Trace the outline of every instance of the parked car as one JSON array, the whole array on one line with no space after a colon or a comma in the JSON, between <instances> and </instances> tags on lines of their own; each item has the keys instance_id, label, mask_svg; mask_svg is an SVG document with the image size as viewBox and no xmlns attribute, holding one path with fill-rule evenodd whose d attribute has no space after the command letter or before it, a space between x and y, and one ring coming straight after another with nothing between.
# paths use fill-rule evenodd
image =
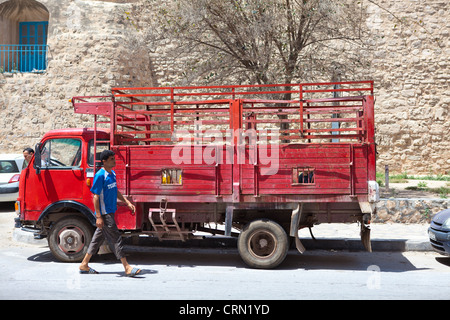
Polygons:
<instances>
[{"instance_id":1,"label":"parked car","mask_svg":"<svg viewBox=\"0 0 450 320\"><path fill-rule=\"evenodd\" d=\"M18 196L19 186L19 180L21 171L23 166L24 158L22 154L0 154L0 202L16 201Z\"/></svg>"},{"instance_id":2,"label":"parked car","mask_svg":"<svg viewBox=\"0 0 450 320\"><path fill-rule=\"evenodd\" d=\"M428 230L428 232L431 244L434 250L439 253L446 256L450 256L450 209L446 209L436 214L432 220L431 224Z\"/></svg>"}]
</instances>

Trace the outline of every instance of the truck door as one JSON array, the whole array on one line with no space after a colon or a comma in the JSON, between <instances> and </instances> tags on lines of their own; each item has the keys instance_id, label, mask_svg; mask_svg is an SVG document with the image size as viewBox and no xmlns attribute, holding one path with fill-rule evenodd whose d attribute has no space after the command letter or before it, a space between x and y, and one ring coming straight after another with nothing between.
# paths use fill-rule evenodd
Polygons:
<instances>
[{"instance_id":1,"label":"truck door","mask_svg":"<svg viewBox=\"0 0 450 320\"><path fill-rule=\"evenodd\" d=\"M39 188L42 188L41 193L47 198L50 203L66 199L71 200L77 200L82 199L82 195L84 177L83 170L81 166L82 152L82 140L73 138L56 138L45 141L41 150L41 173L37 176L40 181Z\"/></svg>"}]
</instances>

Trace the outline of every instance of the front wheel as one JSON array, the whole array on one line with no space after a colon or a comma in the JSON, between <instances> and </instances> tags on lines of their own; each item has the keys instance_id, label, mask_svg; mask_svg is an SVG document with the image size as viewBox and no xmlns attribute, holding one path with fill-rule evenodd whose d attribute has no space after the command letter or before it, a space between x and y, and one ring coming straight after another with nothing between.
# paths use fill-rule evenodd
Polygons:
<instances>
[{"instance_id":1,"label":"front wheel","mask_svg":"<svg viewBox=\"0 0 450 320\"><path fill-rule=\"evenodd\" d=\"M87 220L76 216L70 216L59 220L51 229L49 234L48 241L49 247L52 253L59 261L68 262L80 262L84 258L93 235L94 230Z\"/></svg>"},{"instance_id":2,"label":"front wheel","mask_svg":"<svg viewBox=\"0 0 450 320\"><path fill-rule=\"evenodd\" d=\"M288 237L284 229L277 223L273 221L265 219L252 221L245 226L238 239L238 250L241 257L248 266L255 268L264 268L268 269L276 267L283 262L287 254L289 246Z\"/></svg>"}]
</instances>

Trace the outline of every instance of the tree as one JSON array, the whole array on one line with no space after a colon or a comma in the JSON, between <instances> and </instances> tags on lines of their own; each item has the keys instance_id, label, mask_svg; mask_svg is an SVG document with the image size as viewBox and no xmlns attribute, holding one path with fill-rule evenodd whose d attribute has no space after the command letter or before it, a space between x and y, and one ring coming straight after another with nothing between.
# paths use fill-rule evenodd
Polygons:
<instances>
[{"instance_id":1,"label":"tree","mask_svg":"<svg viewBox=\"0 0 450 320\"><path fill-rule=\"evenodd\" d=\"M140 19L150 11L154 11L154 19L149 19L139 24L145 26L147 43L156 44L158 39L171 44L171 50L164 53L179 61L185 61L183 67L184 84L254 84L287 83L317 81L337 81L344 77L348 78L364 64L364 44L365 8L361 1L347 0L175 0L169 1L147 0L146 5L139 7L132 16ZM280 95L273 95L273 99L291 100L291 93ZM279 128L286 131L289 127L289 123L283 122ZM279 119L287 119L286 115L279 114ZM355 46L362 47L355 50Z\"/></svg>"},{"instance_id":2,"label":"tree","mask_svg":"<svg viewBox=\"0 0 450 320\"><path fill-rule=\"evenodd\" d=\"M362 50L347 50L356 46L364 47L364 28L365 10L361 1L323 0L176 0L162 3L157 14L158 22L162 27L164 37L169 37L178 45L172 52L178 56L189 54L192 58L186 65L186 72L190 78L201 77L203 82L223 84L229 82L268 84L266 83L290 83L294 81L335 80L341 75L350 75L354 69L364 63Z\"/></svg>"}]
</instances>

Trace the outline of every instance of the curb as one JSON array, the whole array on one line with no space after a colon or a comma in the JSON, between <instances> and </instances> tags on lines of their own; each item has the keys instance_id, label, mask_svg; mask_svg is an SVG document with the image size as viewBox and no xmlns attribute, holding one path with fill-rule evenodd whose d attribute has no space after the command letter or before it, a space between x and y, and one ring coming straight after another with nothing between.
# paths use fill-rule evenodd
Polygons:
<instances>
[{"instance_id":1,"label":"curb","mask_svg":"<svg viewBox=\"0 0 450 320\"><path fill-rule=\"evenodd\" d=\"M417 251L433 251L432 247L428 240L427 241L398 239L372 239L371 241L372 251L377 252L394 252ZM306 249L315 250L319 249L334 250L359 251L366 251L360 239L319 239L315 240L311 239L306 239L301 242L305 245Z\"/></svg>"},{"instance_id":2,"label":"curb","mask_svg":"<svg viewBox=\"0 0 450 320\"><path fill-rule=\"evenodd\" d=\"M143 237L139 237L137 244L134 239L124 237L124 245L132 251L175 252L200 252L212 250L217 253L226 253L237 252L237 238L230 238L218 236L205 236L204 239L192 239L185 242L181 242L177 240L168 240L161 242L157 238ZM398 239L371 239L372 251L381 252L385 251L390 252L421 251L434 251L429 241ZM312 239L300 239L307 250L333 250L356 251L366 251L362 244L360 239L332 238L316 238L316 240ZM34 233L15 228L13 232L13 241L36 245L47 246L47 239L34 239ZM291 244L290 250L296 250L295 245Z\"/></svg>"},{"instance_id":3,"label":"curb","mask_svg":"<svg viewBox=\"0 0 450 320\"><path fill-rule=\"evenodd\" d=\"M214 236L210 236L203 239L192 239L185 242L180 242L176 240L169 240L162 242L154 238L140 238L137 244L130 239L124 238L124 244L133 251L140 250L136 248L143 248L139 251L155 251L162 252L165 250L173 252L184 251L195 252L207 250L214 250L218 253L224 253L237 251L237 238L230 238ZM381 252L430 251L434 251L429 241L398 239L375 239L371 241L372 247L372 251ZM320 238L316 239L300 239L307 250L331 250L354 251L366 251L362 244L360 239L349 239L335 238L327 239ZM289 249L297 251L293 243Z\"/></svg>"},{"instance_id":4,"label":"curb","mask_svg":"<svg viewBox=\"0 0 450 320\"><path fill-rule=\"evenodd\" d=\"M34 234L33 232L25 231L19 228L14 228L12 237L14 241L24 243L36 245L42 245L46 246L47 244L47 240L46 238L42 239L36 239L34 238Z\"/></svg>"}]
</instances>

